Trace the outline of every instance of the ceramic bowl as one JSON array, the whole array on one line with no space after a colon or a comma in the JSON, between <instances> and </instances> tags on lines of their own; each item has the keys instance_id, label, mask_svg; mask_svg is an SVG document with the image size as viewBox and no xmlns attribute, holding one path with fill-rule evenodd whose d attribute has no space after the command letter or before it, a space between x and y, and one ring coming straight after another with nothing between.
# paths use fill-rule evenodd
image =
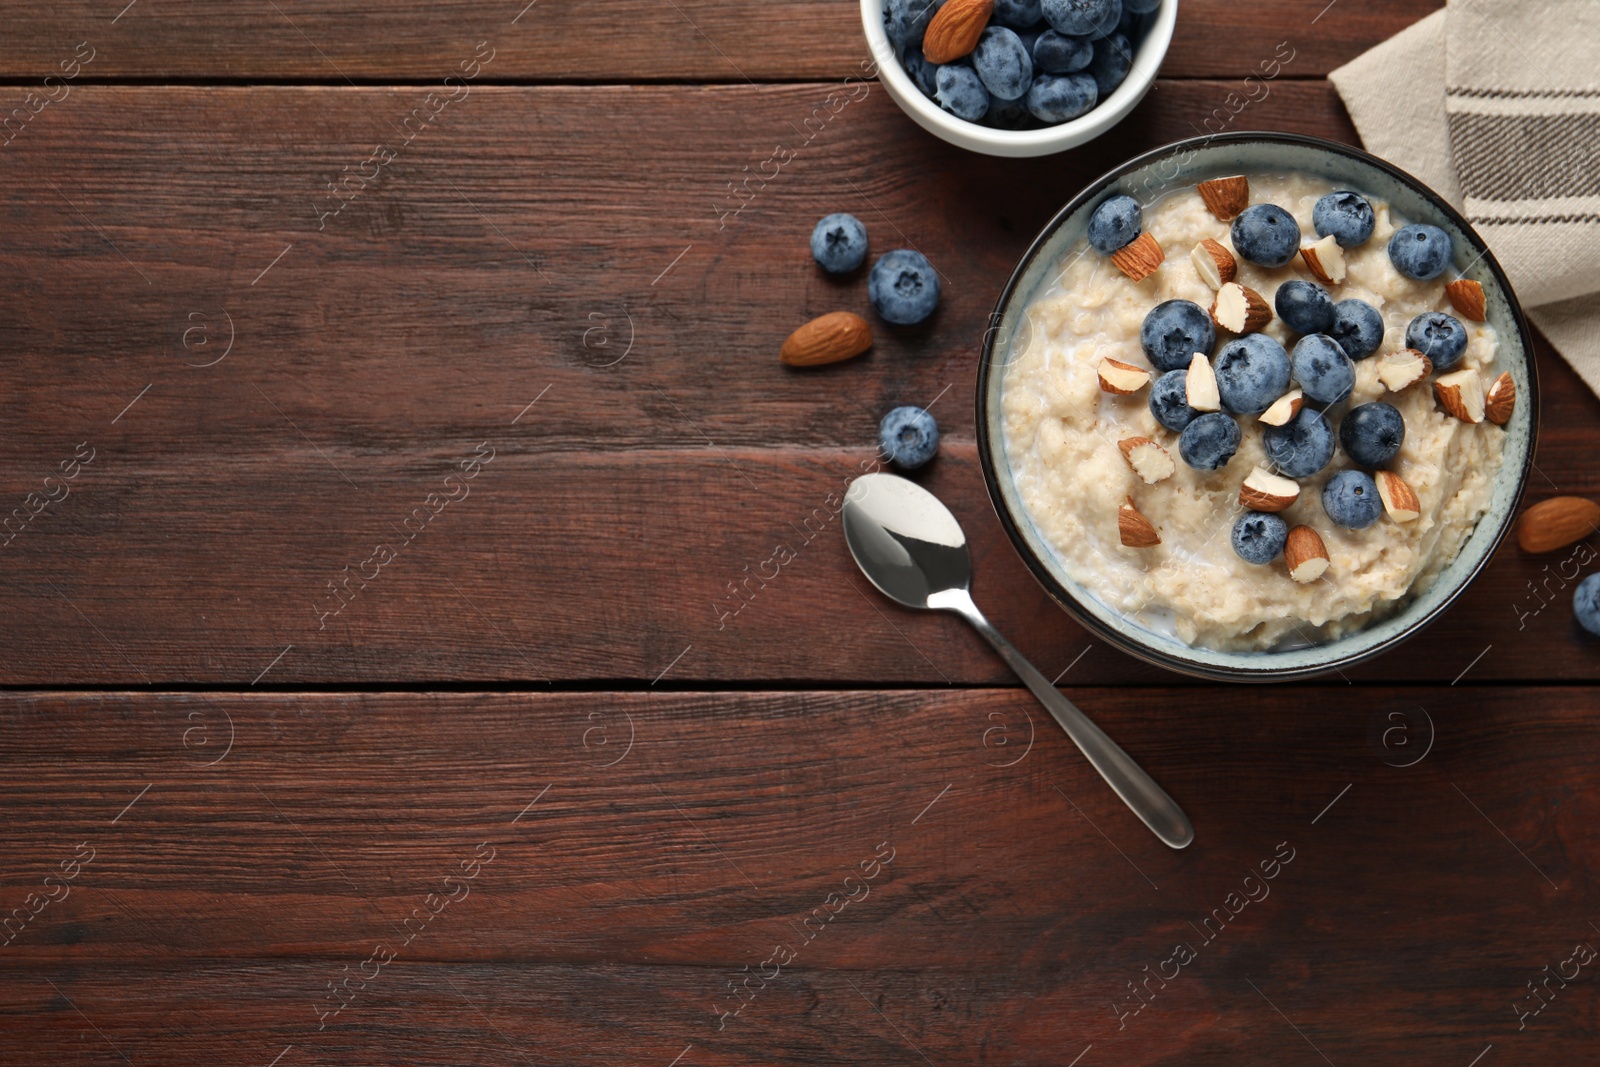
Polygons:
<instances>
[{"instance_id":1,"label":"ceramic bowl","mask_svg":"<svg viewBox=\"0 0 1600 1067\"><path fill-rule=\"evenodd\" d=\"M1094 634L1143 659L1183 673L1222 680L1263 681L1299 679L1337 671L1393 648L1441 614L1482 570L1511 526L1531 467L1537 428L1538 394L1529 328L1509 283L1486 244L1459 213L1422 183L1389 163L1355 149L1324 140L1288 134L1236 133L1179 142L1136 157L1087 186L1048 223L1021 261L1002 294L984 339L976 396L979 452L991 499L1014 545L1049 594ZM1493 485L1489 507L1454 559L1430 587L1387 616L1359 630L1324 643L1260 652L1228 652L1190 646L1147 628L1107 607L1068 575L1023 508L1005 452L1000 399L1012 341L1026 325L1021 312L1067 250L1084 239L1090 210L1111 192L1124 192L1147 204L1169 192L1185 190L1200 180L1227 175L1303 171L1388 201L1398 217L1442 227L1454 240L1454 269L1483 285L1488 319L1500 338L1495 371L1508 370L1515 380L1517 404L1505 431L1504 460Z\"/></svg>"},{"instance_id":2,"label":"ceramic bowl","mask_svg":"<svg viewBox=\"0 0 1600 1067\"><path fill-rule=\"evenodd\" d=\"M922 128L950 143L983 154L1006 157L1028 157L1052 154L1086 143L1110 129L1130 112L1152 86L1172 38L1177 16L1178 0L1165 0L1135 53L1132 66L1124 82L1092 110L1076 119L1043 129L1016 131L996 129L963 120L939 107L917 88L898 60L886 34L883 21L883 0L860 0L863 27L880 83L900 108Z\"/></svg>"}]
</instances>

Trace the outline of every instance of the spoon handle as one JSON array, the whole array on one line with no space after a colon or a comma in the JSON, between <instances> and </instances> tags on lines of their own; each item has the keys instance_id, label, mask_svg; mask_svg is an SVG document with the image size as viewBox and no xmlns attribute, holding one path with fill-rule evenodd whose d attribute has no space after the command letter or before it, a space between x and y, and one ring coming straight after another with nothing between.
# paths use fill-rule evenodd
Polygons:
<instances>
[{"instance_id":1,"label":"spoon handle","mask_svg":"<svg viewBox=\"0 0 1600 1067\"><path fill-rule=\"evenodd\" d=\"M952 610L966 618L990 643L1061 726L1072 741L1124 802L1164 843L1176 849L1184 848L1194 839L1192 824L1181 808L1131 757L1072 703L1046 678L988 621L964 590L952 590L929 599L930 606Z\"/></svg>"}]
</instances>

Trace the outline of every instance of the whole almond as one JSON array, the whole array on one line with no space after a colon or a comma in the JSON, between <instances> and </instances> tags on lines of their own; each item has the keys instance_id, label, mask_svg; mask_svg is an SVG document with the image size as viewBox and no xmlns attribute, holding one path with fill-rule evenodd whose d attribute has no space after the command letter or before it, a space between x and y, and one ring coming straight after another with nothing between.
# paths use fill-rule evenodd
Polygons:
<instances>
[{"instance_id":1,"label":"whole almond","mask_svg":"<svg viewBox=\"0 0 1600 1067\"><path fill-rule=\"evenodd\" d=\"M865 352L873 343L871 328L867 321L854 313L841 311L823 315L799 327L785 341L780 351L780 359L784 364L800 367L817 366L846 360Z\"/></svg>"},{"instance_id":2,"label":"whole almond","mask_svg":"<svg viewBox=\"0 0 1600 1067\"><path fill-rule=\"evenodd\" d=\"M1483 322L1486 318L1486 302L1481 284L1471 279L1458 279L1447 283L1445 288L1447 296L1455 309L1463 316L1473 321Z\"/></svg>"},{"instance_id":3,"label":"whole almond","mask_svg":"<svg viewBox=\"0 0 1600 1067\"><path fill-rule=\"evenodd\" d=\"M1135 282L1142 281L1156 270L1164 260L1164 252L1157 240L1149 232L1140 234L1135 240L1112 254L1113 263L1126 275Z\"/></svg>"},{"instance_id":4,"label":"whole almond","mask_svg":"<svg viewBox=\"0 0 1600 1067\"><path fill-rule=\"evenodd\" d=\"M1527 508L1519 521L1517 535L1519 545L1524 551L1537 554L1554 551L1581 540L1600 529L1600 504L1582 497L1565 496L1546 499Z\"/></svg>"},{"instance_id":5,"label":"whole almond","mask_svg":"<svg viewBox=\"0 0 1600 1067\"><path fill-rule=\"evenodd\" d=\"M1230 176L1201 182L1195 187L1209 210L1221 221L1229 221L1242 212L1249 204L1249 189L1247 177L1242 176Z\"/></svg>"},{"instance_id":6,"label":"whole almond","mask_svg":"<svg viewBox=\"0 0 1600 1067\"><path fill-rule=\"evenodd\" d=\"M923 42L924 57L931 63L944 64L965 56L972 52L992 14L994 5L993 0L949 0L939 10L928 25Z\"/></svg>"}]
</instances>

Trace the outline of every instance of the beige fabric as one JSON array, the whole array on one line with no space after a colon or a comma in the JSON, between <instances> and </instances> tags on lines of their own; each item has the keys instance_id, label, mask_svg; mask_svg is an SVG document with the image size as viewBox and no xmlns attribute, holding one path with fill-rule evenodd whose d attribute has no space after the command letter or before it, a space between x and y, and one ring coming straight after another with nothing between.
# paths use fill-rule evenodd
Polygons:
<instances>
[{"instance_id":1,"label":"beige fabric","mask_svg":"<svg viewBox=\"0 0 1600 1067\"><path fill-rule=\"evenodd\" d=\"M1464 212L1490 245L1534 323L1595 391L1600 394L1600 81L1593 58L1600 49L1600 3L1590 0L1450 0L1449 5L1330 74L1368 150L1412 172Z\"/></svg>"}]
</instances>

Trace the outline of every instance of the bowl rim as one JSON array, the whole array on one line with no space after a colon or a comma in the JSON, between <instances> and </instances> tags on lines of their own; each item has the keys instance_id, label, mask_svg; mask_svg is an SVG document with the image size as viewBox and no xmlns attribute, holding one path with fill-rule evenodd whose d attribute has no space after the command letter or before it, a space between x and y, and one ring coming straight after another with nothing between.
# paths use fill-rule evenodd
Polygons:
<instances>
[{"instance_id":1,"label":"bowl rim","mask_svg":"<svg viewBox=\"0 0 1600 1067\"><path fill-rule=\"evenodd\" d=\"M1518 297L1489 246L1460 212L1426 184L1394 164L1358 148L1311 135L1269 131L1232 131L1180 140L1140 153L1091 181L1050 218L1022 256L999 296L982 341L975 399L976 430L979 458L991 505L1014 548L1050 598L1093 635L1143 661L1193 677L1221 681L1269 682L1306 680L1359 664L1397 647L1432 623L1474 582L1499 551L1518 514L1534 462L1540 415L1538 376L1533 337ZM1503 518L1481 558L1431 610L1391 637L1371 647L1305 666L1230 668L1193 661L1122 634L1079 606L1077 595L1063 585L1030 548L1002 499L994 455L998 443L988 431L987 402L996 336L1024 274L1064 222L1124 175L1168 156L1209 147L1263 142L1317 149L1375 167L1416 191L1467 237L1478 257L1503 291L1522 346L1528 385L1528 446Z\"/></svg>"},{"instance_id":2,"label":"bowl rim","mask_svg":"<svg viewBox=\"0 0 1600 1067\"><path fill-rule=\"evenodd\" d=\"M957 117L932 103L913 82L897 58L881 21L884 0L860 0L863 31L880 82L899 108L919 126L953 145L983 154L1025 158L1065 152L1104 135L1126 118L1155 84L1175 34L1179 0L1164 0L1157 17L1137 50L1128 76L1106 99L1079 117L1041 129L1013 131L989 127ZM1139 61L1154 42L1149 67L1141 70Z\"/></svg>"}]
</instances>

